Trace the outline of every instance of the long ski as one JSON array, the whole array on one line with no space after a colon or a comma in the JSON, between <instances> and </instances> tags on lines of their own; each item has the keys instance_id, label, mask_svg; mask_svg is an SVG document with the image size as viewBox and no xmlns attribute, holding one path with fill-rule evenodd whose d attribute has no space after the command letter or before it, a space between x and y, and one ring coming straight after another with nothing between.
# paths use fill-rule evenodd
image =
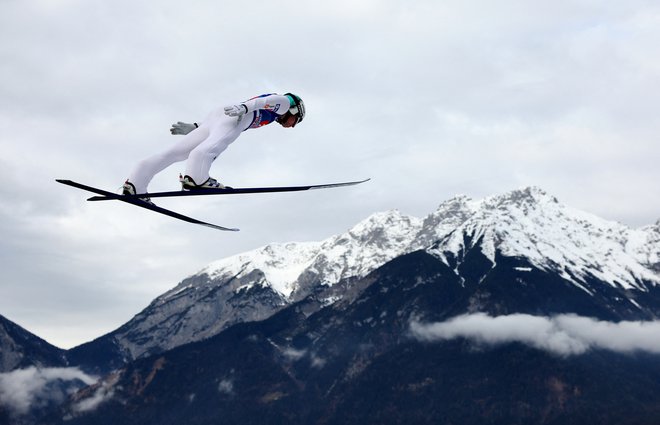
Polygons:
<instances>
[{"instance_id":1,"label":"long ski","mask_svg":"<svg viewBox=\"0 0 660 425\"><path fill-rule=\"evenodd\" d=\"M348 186L360 184L369 181L370 179L364 180L338 183L301 186L275 187L247 188L204 189L187 191L187 190L147 193L132 195L114 195L110 197L106 196L95 196L88 199L90 201L119 200L136 199L148 197L152 198L190 196L213 195L248 194L259 193L289 192L313 190Z\"/></svg>"},{"instance_id":2,"label":"long ski","mask_svg":"<svg viewBox=\"0 0 660 425\"><path fill-rule=\"evenodd\" d=\"M229 228L198 220L164 208L157 206L141 200L138 197L132 196L121 195L79 183L69 180L58 179L55 181L69 186L98 194L104 199L112 199L117 200L149 210L180 220L190 223L204 226L223 231L240 231L236 228Z\"/></svg>"}]
</instances>

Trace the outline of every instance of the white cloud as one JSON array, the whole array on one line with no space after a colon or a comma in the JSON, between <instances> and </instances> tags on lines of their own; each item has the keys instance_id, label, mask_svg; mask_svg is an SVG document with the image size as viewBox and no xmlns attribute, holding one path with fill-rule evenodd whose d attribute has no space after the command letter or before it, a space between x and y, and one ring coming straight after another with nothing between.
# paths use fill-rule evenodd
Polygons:
<instances>
[{"instance_id":1,"label":"white cloud","mask_svg":"<svg viewBox=\"0 0 660 425\"><path fill-rule=\"evenodd\" d=\"M75 385L75 381L80 381L85 385L90 385L96 382L96 378L86 374L77 368L42 368L30 367L28 368L0 374L0 404L9 407L12 412L19 414L26 414L30 409L43 407L52 402L59 403L63 402L72 391L78 389L82 385ZM71 385L58 385L62 381Z\"/></svg>"},{"instance_id":2,"label":"white cloud","mask_svg":"<svg viewBox=\"0 0 660 425\"><path fill-rule=\"evenodd\" d=\"M108 400L114 396L114 382L103 382L93 393L90 397L81 399L72 405L72 412L76 414L88 412L94 410L102 403Z\"/></svg>"},{"instance_id":3,"label":"white cloud","mask_svg":"<svg viewBox=\"0 0 660 425\"><path fill-rule=\"evenodd\" d=\"M543 317L524 314L516 314L493 317L483 313L478 313L459 316L444 322L428 323L412 322L410 326L411 334L419 341L434 342L459 338L466 338L480 344L493 345L517 342L565 356L582 354L591 349L601 349L624 353L639 351L654 353L660 353L660 321L643 322L639 321L608 322L574 315L559 315L551 317Z\"/></svg>"}]
</instances>

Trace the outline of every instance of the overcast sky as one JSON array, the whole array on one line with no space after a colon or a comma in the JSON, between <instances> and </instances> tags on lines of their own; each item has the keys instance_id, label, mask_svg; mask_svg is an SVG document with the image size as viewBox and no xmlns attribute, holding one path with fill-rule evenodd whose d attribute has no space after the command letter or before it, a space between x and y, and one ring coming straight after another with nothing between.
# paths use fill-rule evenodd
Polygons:
<instances>
[{"instance_id":1,"label":"overcast sky","mask_svg":"<svg viewBox=\"0 0 660 425\"><path fill-rule=\"evenodd\" d=\"M374 212L393 209L422 218L433 211L439 203L458 194L479 198L530 185L538 185L567 204L637 228L660 219L660 53L660 4L656 1L563 0L333 1L198 1L0 0L0 48L0 313L57 346L68 348L114 330L171 287L215 260L273 242L320 240L342 232ZM159 200L160 205L221 225L243 229L239 233L226 233L184 223L121 203L88 203L86 193L55 183L54 178L66 178L117 191L136 162L181 140L168 132L171 122L201 120L211 109L264 93L289 91L302 96L308 109L305 121L292 130L273 125L244 133L214 164L211 175L233 186L313 184L371 177L372 182L356 187L301 193ZM176 164L154 178L150 190L175 190L184 164Z\"/></svg>"}]
</instances>

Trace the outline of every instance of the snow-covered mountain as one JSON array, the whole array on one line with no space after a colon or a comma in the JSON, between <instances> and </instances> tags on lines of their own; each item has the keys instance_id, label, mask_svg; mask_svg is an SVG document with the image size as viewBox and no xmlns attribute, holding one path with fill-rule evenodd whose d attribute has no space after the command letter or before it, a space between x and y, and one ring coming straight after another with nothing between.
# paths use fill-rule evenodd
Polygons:
<instances>
[{"instance_id":1,"label":"snow-covered mountain","mask_svg":"<svg viewBox=\"0 0 660 425\"><path fill-rule=\"evenodd\" d=\"M592 277L616 288L645 290L648 285L660 284L660 223L640 229L632 229L620 223L605 220L591 214L563 205L556 199L538 188L533 187L474 202L464 198L459 210L462 217L469 216L450 233L443 228L436 234L440 240L433 250L442 258L448 253L456 255L472 246L466 246L465 235L469 236L472 245L478 244L490 261L494 263L496 250L506 257L524 257L541 269L554 271L581 287Z\"/></svg>"},{"instance_id":2,"label":"snow-covered mountain","mask_svg":"<svg viewBox=\"0 0 660 425\"><path fill-rule=\"evenodd\" d=\"M494 268L500 256L525 259L529 266L558 275L590 295L604 285L618 290L643 292L660 283L660 222L640 229L634 229L566 206L539 188L530 187L479 200L458 196L442 203L438 209L423 219L407 216L395 210L374 214L344 233L319 242L296 242L274 244L214 262L153 301L151 305L118 330L73 351L74 356L85 357L102 345L124 359L129 360L208 338L237 323L262 320L292 304L313 295L321 307L346 297L352 284L393 259L414 251L425 250L455 270L457 275L467 252L480 251Z\"/></svg>"},{"instance_id":3,"label":"snow-covered mountain","mask_svg":"<svg viewBox=\"0 0 660 425\"><path fill-rule=\"evenodd\" d=\"M421 220L403 215L397 210L374 214L345 233L332 237L321 242L301 243L271 244L259 249L235 256L229 257L212 263L198 274L210 276L214 280L226 280L234 276L239 277L246 276L257 270L263 273L263 280L254 283L268 286L288 302L301 299L322 286L332 286L343 280L364 276L379 266L409 250L417 231L421 226ZM161 302L167 302L169 295L193 288L181 285L161 298Z\"/></svg>"},{"instance_id":4,"label":"snow-covered mountain","mask_svg":"<svg viewBox=\"0 0 660 425\"><path fill-rule=\"evenodd\" d=\"M403 215L396 210L374 214L345 233L318 243L273 244L260 249L214 262L199 273L216 278L245 275L258 269L266 275L263 282L286 299L298 299L308 291L305 281L312 273L320 283L330 286L346 278L361 277L390 260L405 253L421 249L430 249L443 259L448 254L458 255L477 244L494 265L496 250L509 257L525 257L541 269L556 271L579 286L590 276L613 286L643 290L647 285L660 283L660 222L640 229L634 229L561 204L556 198L535 186L480 200L458 196L441 204L437 210L424 219ZM170 295L192 288L188 284L164 295L161 299L164 303ZM466 235L471 242L466 246Z\"/></svg>"}]
</instances>

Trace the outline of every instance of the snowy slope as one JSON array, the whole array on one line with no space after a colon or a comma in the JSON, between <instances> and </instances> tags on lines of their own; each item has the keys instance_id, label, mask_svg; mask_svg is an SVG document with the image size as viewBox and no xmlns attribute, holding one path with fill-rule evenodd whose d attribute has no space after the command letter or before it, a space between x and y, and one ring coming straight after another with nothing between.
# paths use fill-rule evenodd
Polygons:
<instances>
[{"instance_id":1,"label":"snowy slope","mask_svg":"<svg viewBox=\"0 0 660 425\"><path fill-rule=\"evenodd\" d=\"M345 233L335 236L320 242L294 242L283 244L270 244L264 247L217 261L204 268L198 275L205 275L214 281L219 281L246 276L258 270L265 276L262 282L287 299L300 298L300 292L307 292L310 288L304 283L314 279L316 284L331 286L344 279L364 276L376 268L407 251L411 245L422 221L416 218L403 215L397 210L374 214ZM191 288L191 284L182 285L163 295L162 302L183 291ZM236 290L242 290L245 286Z\"/></svg>"},{"instance_id":2,"label":"snowy slope","mask_svg":"<svg viewBox=\"0 0 660 425\"><path fill-rule=\"evenodd\" d=\"M321 244L314 242L304 243L271 244L258 249L223 259L212 263L197 274L207 276L214 281L246 276L255 270L260 270L264 276L263 281L281 295L289 297L296 288L296 280L305 269L309 267L319 251ZM162 296L163 301L193 287L193 284L185 284ZM251 285L237 287L237 291L249 289Z\"/></svg>"},{"instance_id":3,"label":"snowy slope","mask_svg":"<svg viewBox=\"0 0 660 425\"><path fill-rule=\"evenodd\" d=\"M318 243L305 243L273 244L260 249L215 262L200 272L215 278L246 274L258 269L266 275L265 282L286 298L295 297L297 291L304 288L299 277L311 274L317 277L320 284L331 285L349 277L361 277L390 260L408 252L433 247L432 251L442 258L447 253L457 254L473 246L465 246L465 236L478 245L487 257L495 264L495 251L507 256L525 257L539 268L554 271L579 285L589 276L610 284L628 289L645 289L644 283L660 283L660 222L640 229L634 229L561 204L556 198L535 186L480 200L473 200L465 196L458 196L441 204L436 211L423 219L403 215L396 210L374 214L345 233Z\"/></svg>"},{"instance_id":4,"label":"snowy slope","mask_svg":"<svg viewBox=\"0 0 660 425\"><path fill-rule=\"evenodd\" d=\"M556 272L580 286L590 276L603 282L626 289L645 289L645 284L660 284L660 274L657 269L660 255L660 234L658 225L637 229L631 229L619 223L605 220L593 215L564 205L541 189L532 187L485 199L478 202L464 202L467 219L452 232L446 235L433 251L442 258L447 251L456 254L466 248L463 235L469 235L474 243L478 241L484 254L494 263L496 250L506 256L517 256L526 258L539 268Z\"/></svg>"}]
</instances>

